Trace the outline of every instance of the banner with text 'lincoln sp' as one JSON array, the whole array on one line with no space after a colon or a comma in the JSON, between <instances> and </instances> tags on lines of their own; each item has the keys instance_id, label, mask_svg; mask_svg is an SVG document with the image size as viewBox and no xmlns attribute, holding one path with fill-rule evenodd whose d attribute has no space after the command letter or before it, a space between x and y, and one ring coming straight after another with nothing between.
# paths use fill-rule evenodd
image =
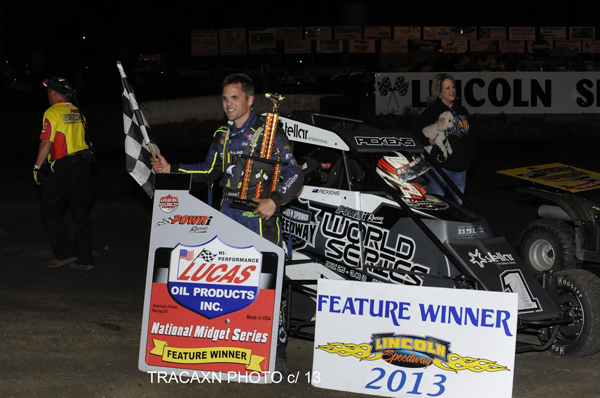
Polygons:
<instances>
[{"instance_id":1,"label":"banner with text 'lincoln sp'","mask_svg":"<svg viewBox=\"0 0 600 398\"><path fill-rule=\"evenodd\" d=\"M567 114L600 113L600 72L457 72L452 74L456 82L457 96L464 107L472 114L478 113L483 114ZM426 107L432 79L437 73L430 72L426 73L378 73L375 79L376 111L378 115L403 114L408 110Z\"/></svg>"}]
</instances>

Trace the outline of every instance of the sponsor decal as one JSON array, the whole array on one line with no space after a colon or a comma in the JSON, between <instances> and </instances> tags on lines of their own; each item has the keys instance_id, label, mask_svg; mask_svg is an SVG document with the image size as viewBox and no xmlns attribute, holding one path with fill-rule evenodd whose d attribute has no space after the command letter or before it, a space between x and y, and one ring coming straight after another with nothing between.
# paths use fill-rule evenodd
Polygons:
<instances>
[{"instance_id":1,"label":"sponsor decal","mask_svg":"<svg viewBox=\"0 0 600 398\"><path fill-rule=\"evenodd\" d=\"M529 170L521 174L522 177L533 178L542 178L550 175L550 174L568 171L573 171L574 168L567 166L555 166L557 167L552 167L537 169Z\"/></svg>"},{"instance_id":2,"label":"sponsor decal","mask_svg":"<svg viewBox=\"0 0 600 398\"><path fill-rule=\"evenodd\" d=\"M431 365L443 370L452 372L469 371L476 373L505 371L509 371L508 367L499 364L492 360L459 355L450 351L450 342L427 336L425 337L409 335L396 335L389 333L373 333L371 342L358 344L350 343L335 343L318 346L315 348L323 351L345 357L353 357L365 361L373 361L382 360L392 365L407 368L427 368Z\"/></svg>"},{"instance_id":3,"label":"sponsor decal","mask_svg":"<svg viewBox=\"0 0 600 398\"><path fill-rule=\"evenodd\" d=\"M169 195L161 197L158 204L159 209L163 212L168 214L174 212L179 206L179 200L177 196L173 196L169 194Z\"/></svg>"},{"instance_id":4,"label":"sponsor decal","mask_svg":"<svg viewBox=\"0 0 600 398\"><path fill-rule=\"evenodd\" d=\"M435 197L431 196L427 196L425 200L414 199L410 198L402 197L402 200L411 208L417 210L444 210L450 207L448 204Z\"/></svg>"},{"instance_id":5,"label":"sponsor decal","mask_svg":"<svg viewBox=\"0 0 600 398\"><path fill-rule=\"evenodd\" d=\"M365 223L334 213L324 212L319 224L319 230L324 239L324 254L326 258L338 263L344 264L344 274L349 275L352 268L361 268L361 258L366 266L372 265L380 268L368 271L392 282L410 285L419 285L423 284L423 278L417 275L404 274L395 270L427 274L431 268L412 261L416 251L416 242L411 238L398 233L392 233L387 229L373 223Z\"/></svg>"},{"instance_id":6,"label":"sponsor decal","mask_svg":"<svg viewBox=\"0 0 600 398\"><path fill-rule=\"evenodd\" d=\"M340 214L353 219L380 224L383 223L384 218L381 216L377 216L371 213L366 212L359 210L353 209L346 206L340 205L335 212L335 214Z\"/></svg>"},{"instance_id":7,"label":"sponsor decal","mask_svg":"<svg viewBox=\"0 0 600 398\"><path fill-rule=\"evenodd\" d=\"M403 137L393 137L395 136L380 137L356 136L355 139L357 145L362 146L364 145L369 146L401 146L412 147L416 145L413 138Z\"/></svg>"},{"instance_id":8,"label":"sponsor decal","mask_svg":"<svg viewBox=\"0 0 600 398\"><path fill-rule=\"evenodd\" d=\"M283 223L283 233L292 235L292 246L294 250L308 250L319 254L325 266L346 278L364 281L374 276L388 280L393 283L412 285L422 285L424 277L397 271L405 271L428 274L430 267L412 261L416 251L416 243L412 238L393 232L384 227L385 217L372 213L364 212L344 206L325 206L321 209L312 206L310 202L299 198L289 210L284 212ZM367 268L372 265L378 268Z\"/></svg>"},{"instance_id":9,"label":"sponsor decal","mask_svg":"<svg viewBox=\"0 0 600 398\"><path fill-rule=\"evenodd\" d=\"M581 184L566 185L566 183L561 184L565 189L570 190L581 190L592 189L597 187L600 186L600 181L591 181L593 182L589 182Z\"/></svg>"},{"instance_id":10,"label":"sponsor decal","mask_svg":"<svg viewBox=\"0 0 600 398\"><path fill-rule=\"evenodd\" d=\"M487 238L488 236L487 232L483 228L482 226L470 225L465 226L457 226L457 237L460 239L474 239Z\"/></svg>"},{"instance_id":11,"label":"sponsor decal","mask_svg":"<svg viewBox=\"0 0 600 398\"><path fill-rule=\"evenodd\" d=\"M298 202L301 207L294 206L283 211L282 224L284 233L291 234L292 245L296 251L309 246L315 248L315 240L318 229L318 223L315 219L321 210L311 207L309 202L300 200Z\"/></svg>"},{"instance_id":12,"label":"sponsor decal","mask_svg":"<svg viewBox=\"0 0 600 398\"><path fill-rule=\"evenodd\" d=\"M516 263L514 257L510 254L504 254L499 252L493 253L489 252L481 253L477 247L474 252L468 252L470 263L477 265L482 268L484 268L484 264L490 264L494 263L500 265L515 265Z\"/></svg>"},{"instance_id":13,"label":"sponsor decal","mask_svg":"<svg viewBox=\"0 0 600 398\"><path fill-rule=\"evenodd\" d=\"M175 215L159 221L155 224L155 227L158 227L166 225L189 225L204 226L207 228L212 220L213 216L197 215ZM198 232L202 229L195 230L194 228L189 232Z\"/></svg>"},{"instance_id":14,"label":"sponsor decal","mask_svg":"<svg viewBox=\"0 0 600 398\"><path fill-rule=\"evenodd\" d=\"M168 291L173 300L182 306L209 319L239 311L253 303L258 295L262 260L262 254L253 246L242 248L230 246L220 240L218 236L203 245L196 246L176 245L171 254L168 284Z\"/></svg>"},{"instance_id":15,"label":"sponsor decal","mask_svg":"<svg viewBox=\"0 0 600 398\"><path fill-rule=\"evenodd\" d=\"M326 189L314 189L313 188L312 193L317 193L321 194L339 196L340 194L340 192L336 190Z\"/></svg>"},{"instance_id":16,"label":"sponsor decal","mask_svg":"<svg viewBox=\"0 0 600 398\"><path fill-rule=\"evenodd\" d=\"M160 227L162 226L171 224L174 219L175 216L170 216L172 217L165 218L159 221L155 224L155 227Z\"/></svg>"},{"instance_id":17,"label":"sponsor decal","mask_svg":"<svg viewBox=\"0 0 600 398\"><path fill-rule=\"evenodd\" d=\"M301 128L296 124L290 125L286 122L285 121L283 129L287 136L289 137L293 137L303 139L307 139L309 131L308 129Z\"/></svg>"}]
</instances>

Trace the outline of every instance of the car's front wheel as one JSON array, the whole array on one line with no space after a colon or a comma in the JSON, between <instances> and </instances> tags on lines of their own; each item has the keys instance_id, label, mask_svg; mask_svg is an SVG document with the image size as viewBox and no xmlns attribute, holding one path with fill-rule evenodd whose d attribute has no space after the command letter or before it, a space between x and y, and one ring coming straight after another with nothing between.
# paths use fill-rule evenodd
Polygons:
<instances>
[{"instance_id":1,"label":"car's front wheel","mask_svg":"<svg viewBox=\"0 0 600 398\"><path fill-rule=\"evenodd\" d=\"M538 274L550 270L559 271L564 269L579 268L582 262L575 257L575 243L574 230L567 222L560 220L543 218L535 221L528 226L524 231L521 237L519 245L521 256L527 265L534 274Z\"/></svg>"},{"instance_id":2,"label":"car's front wheel","mask_svg":"<svg viewBox=\"0 0 600 398\"><path fill-rule=\"evenodd\" d=\"M553 354L558 355L581 357L594 354L600 350L600 279L588 271L580 269L575 269L557 272L558 294L557 300L562 309L571 315L572 320L570 324L559 326L558 334L550 349Z\"/></svg>"}]
</instances>

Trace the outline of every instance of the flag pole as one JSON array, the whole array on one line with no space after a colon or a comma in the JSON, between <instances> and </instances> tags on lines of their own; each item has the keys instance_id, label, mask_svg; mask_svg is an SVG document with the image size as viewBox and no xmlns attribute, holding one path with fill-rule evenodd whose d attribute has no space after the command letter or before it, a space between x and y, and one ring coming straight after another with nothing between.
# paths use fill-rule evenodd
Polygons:
<instances>
[{"instance_id":1,"label":"flag pole","mask_svg":"<svg viewBox=\"0 0 600 398\"><path fill-rule=\"evenodd\" d=\"M153 147L147 133L145 124L134 94L124 70L120 61L117 61L117 66L122 79L122 85L125 90L133 112L145 141L150 150L152 157L153 161L156 161L157 158Z\"/></svg>"}]
</instances>

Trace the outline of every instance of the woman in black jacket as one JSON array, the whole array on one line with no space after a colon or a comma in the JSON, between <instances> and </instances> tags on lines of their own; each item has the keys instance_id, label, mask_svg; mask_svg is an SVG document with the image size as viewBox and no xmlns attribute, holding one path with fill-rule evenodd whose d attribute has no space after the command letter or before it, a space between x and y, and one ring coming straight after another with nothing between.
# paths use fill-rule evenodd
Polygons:
<instances>
[{"instance_id":1,"label":"woman in black jacket","mask_svg":"<svg viewBox=\"0 0 600 398\"><path fill-rule=\"evenodd\" d=\"M431 94L427 100L428 106L418 117L413 127L413 131L425 146L432 145L431 156L438 161L443 170L460 190L464 192L466 181L466 171L475 159L477 148L477 138L469 120L469 113L463 106L456 102L456 90L454 78L448 74L438 74L432 79ZM455 121L454 127L447 131L447 137L453 152L446 159L440 149L422 133L423 128L437 122L440 115L448 110L453 114ZM442 195L448 195L459 203L462 201L448 188L446 183L435 170L431 169L426 175L427 181L427 193Z\"/></svg>"}]
</instances>

